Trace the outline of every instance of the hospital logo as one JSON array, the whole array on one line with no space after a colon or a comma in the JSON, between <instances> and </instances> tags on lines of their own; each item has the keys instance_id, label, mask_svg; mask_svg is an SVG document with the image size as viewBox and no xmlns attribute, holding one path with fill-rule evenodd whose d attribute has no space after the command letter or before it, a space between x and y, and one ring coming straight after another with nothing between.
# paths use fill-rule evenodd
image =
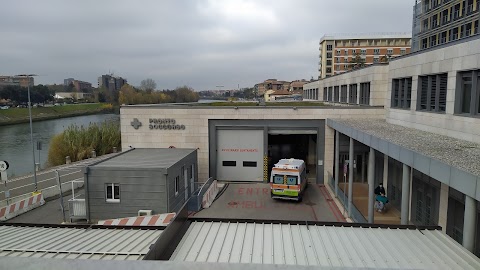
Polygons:
<instances>
[{"instance_id":1,"label":"hospital logo","mask_svg":"<svg viewBox=\"0 0 480 270\"><path fill-rule=\"evenodd\" d=\"M136 118L135 117L131 123L131 126L135 128L133 129L139 129L140 126L142 126L142 123Z\"/></svg>"}]
</instances>

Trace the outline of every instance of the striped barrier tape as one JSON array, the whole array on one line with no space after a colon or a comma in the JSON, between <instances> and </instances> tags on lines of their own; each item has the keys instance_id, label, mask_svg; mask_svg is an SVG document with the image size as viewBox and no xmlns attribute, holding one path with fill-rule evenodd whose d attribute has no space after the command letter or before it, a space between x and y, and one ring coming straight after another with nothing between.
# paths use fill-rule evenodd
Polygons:
<instances>
[{"instance_id":1,"label":"striped barrier tape","mask_svg":"<svg viewBox=\"0 0 480 270\"><path fill-rule=\"evenodd\" d=\"M4 207L0 208L0 220L7 220L19 215L32 209L42 205L45 203L43 196L41 193L33 193L33 195L32 196Z\"/></svg>"},{"instance_id":2,"label":"striped barrier tape","mask_svg":"<svg viewBox=\"0 0 480 270\"><path fill-rule=\"evenodd\" d=\"M149 216L140 216L123 218L115 219L111 219L98 221L98 225L122 226L167 226L170 222L175 216L175 213L168 213L164 214L161 214Z\"/></svg>"}]
</instances>

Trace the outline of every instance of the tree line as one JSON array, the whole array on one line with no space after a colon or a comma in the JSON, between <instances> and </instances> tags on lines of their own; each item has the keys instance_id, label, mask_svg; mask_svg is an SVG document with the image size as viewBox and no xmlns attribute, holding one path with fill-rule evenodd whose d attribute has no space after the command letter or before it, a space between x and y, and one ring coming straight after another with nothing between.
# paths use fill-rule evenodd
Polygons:
<instances>
[{"instance_id":1,"label":"tree line","mask_svg":"<svg viewBox=\"0 0 480 270\"><path fill-rule=\"evenodd\" d=\"M191 88L187 86L177 87L176 89L172 90L155 91L150 88L139 89L134 87L130 85L124 85L120 90L118 100L120 104L132 105L137 104L147 104L170 103L178 103L195 102L199 100L199 94Z\"/></svg>"},{"instance_id":2,"label":"tree line","mask_svg":"<svg viewBox=\"0 0 480 270\"><path fill-rule=\"evenodd\" d=\"M28 90L26 87L14 86L5 86L0 89L0 99L10 100L14 104L28 104ZM37 85L30 88L30 97L32 103L44 103L55 100L54 99L55 92L50 89L44 85Z\"/></svg>"}]
</instances>

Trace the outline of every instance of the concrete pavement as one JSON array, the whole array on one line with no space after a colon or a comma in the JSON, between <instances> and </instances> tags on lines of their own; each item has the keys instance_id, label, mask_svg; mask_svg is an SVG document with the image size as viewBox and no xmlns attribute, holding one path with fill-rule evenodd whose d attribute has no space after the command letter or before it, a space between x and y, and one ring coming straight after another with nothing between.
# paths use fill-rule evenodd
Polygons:
<instances>
[{"instance_id":1,"label":"concrete pavement","mask_svg":"<svg viewBox=\"0 0 480 270\"><path fill-rule=\"evenodd\" d=\"M242 184L229 184L225 191L217 198L210 208L202 210L194 215L195 217L210 218L222 218L280 220L315 221L338 222L345 222L345 220L326 189L323 185L310 184L301 203L293 201L279 200L275 200L270 197L270 187L268 184L260 183Z\"/></svg>"}]
</instances>

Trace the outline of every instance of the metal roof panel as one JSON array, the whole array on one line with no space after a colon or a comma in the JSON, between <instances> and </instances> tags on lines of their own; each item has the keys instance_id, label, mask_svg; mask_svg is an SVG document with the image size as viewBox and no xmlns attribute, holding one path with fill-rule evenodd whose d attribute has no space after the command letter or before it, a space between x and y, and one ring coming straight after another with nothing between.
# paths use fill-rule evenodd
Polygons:
<instances>
[{"instance_id":1,"label":"metal roof panel","mask_svg":"<svg viewBox=\"0 0 480 270\"><path fill-rule=\"evenodd\" d=\"M380 227L376 228L348 227L327 225L277 224L262 222L233 222L193 221L169 260L182 261L268 264L299 265L307 265L329 267L352 268L362 268L415 269L419 268L442 269L480 269L480 260L442 232L437 230L428 230Z\"/></svg>"}]
</instances>

